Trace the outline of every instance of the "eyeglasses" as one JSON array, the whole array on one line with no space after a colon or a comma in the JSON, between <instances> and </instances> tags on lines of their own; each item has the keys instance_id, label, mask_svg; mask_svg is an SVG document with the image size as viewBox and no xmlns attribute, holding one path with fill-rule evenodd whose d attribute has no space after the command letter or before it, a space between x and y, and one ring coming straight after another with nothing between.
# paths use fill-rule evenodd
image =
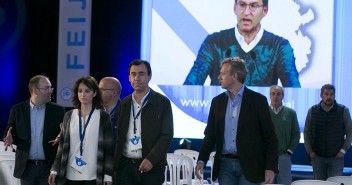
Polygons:
<instances>
[{"instance_id":1,"label":"eyeglasses","mask_svg":"<svg viewBox=\"0 0 352 185\"><path fill-rule=\"evenodd\" d=\"M240 11L244 11L247 7L248 6L250 11L253 12L254 12L259 8L264 6L257 3L252 3L248 4L243 2L239 2L237 5L237 6Z\"/></svg>"},{"instance_id":2,"label":"eyeglasses","mask_svg":"<svg viewBox=\"0 0 352 185\"><path fill-rule=\"evenodd\" d=\"M104 92L109 90L113 91L111 90L115 90L112 88L108 89L110 88L99 88L100 91Z\"/></svg>"},{"instance_id":3,"label":"eyeglasses","mask_svg":"<svg viewBox=\"0 0 352 185\"><path fill-rule=\"evenodd\" d=\"M53 92L54 88L50 87L46 87L48 88L38 88L36 89L44 90L48 92Z\"/></svg>"}]
</instances>

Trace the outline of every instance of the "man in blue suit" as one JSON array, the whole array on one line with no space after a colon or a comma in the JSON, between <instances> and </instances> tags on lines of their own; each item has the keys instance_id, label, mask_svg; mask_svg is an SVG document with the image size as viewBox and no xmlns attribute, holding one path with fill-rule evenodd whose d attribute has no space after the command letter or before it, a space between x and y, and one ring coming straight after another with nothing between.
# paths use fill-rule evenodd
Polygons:
<instances>
[{"instance_id":1,"label":"man in blue suit","mask_svg":"<svg viewBox=\"0 0 352 185\"><path fill-rule=\"evenodd\" d=\"M65 111L64 107L63 107L51 102L51 97L53 90L50 80L47 76L37 75L30 79L29 84L30 99L21 103L17 104L12 107L6 129L4 133L4 142L6 147L16 144L17 146L15 162L14 177L19 178L22 185L37 185L48 184L48 177L50 172L50 168L55 158L57 147L55 140L60 132L60 123L62 122Z\"/></svg>"},{"instance_id":2,"label":"man in blue suit","mask_svg":"<svg viewBox=\"0 0 352 185\"><path fill-rule=\"evenodd\" d=\"M247 185L249 184L272 183L274 179L275 174L278 170L278 142L274 126L272 122L266 97L245 87L244 83L247 75L247 71L243 59L237 58L227 58L221 64L220 74L218 78L222 88L226 89L227 91L213 98L209 114L207 125L204 132L205 136L200 149L196 170L197 177L200 178L200 174L209 158L210 154L216 146L215 160L213 165L212 180L218 179L220 184L234 184Z\"/></svg>"}]
</instances>

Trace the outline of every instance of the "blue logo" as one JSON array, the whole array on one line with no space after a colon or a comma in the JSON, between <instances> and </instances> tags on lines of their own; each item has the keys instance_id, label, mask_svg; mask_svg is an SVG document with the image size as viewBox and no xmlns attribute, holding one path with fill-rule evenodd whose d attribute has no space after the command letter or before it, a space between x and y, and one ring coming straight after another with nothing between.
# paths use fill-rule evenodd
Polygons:
<instances>
[{"instance_id":1,"label":"blue logo","mask_svg":"<svg viewBox=\"0 0 352 185\"><path fill-rule=\"evenodd\" d=\"M61 99L65 101L69 101L71 98L73 93L72 92L71 88L66 87L61 90L60 95Z\"/></svg>"},{"instance_id":2,"label":"blue logo","mask_svg":"<svg viewBox=\"0 0 352 185\"><path fill-rule=\"evenodd\" d=\"M86 165L87 163L80 159L81 158L75 157L76 162L77 166L81 166L79 167Z\"/></svg>"},{"instance_id":3,"label":"blue logo","mask_svg":"<svg viewBox=\"0 0 352 185\"><path fill-rule=\"evenodd\" d=\"M131 139L130 140L133 145L137 145L139 141L140 137L135 137Z\"/></svg>"}]
</instances>

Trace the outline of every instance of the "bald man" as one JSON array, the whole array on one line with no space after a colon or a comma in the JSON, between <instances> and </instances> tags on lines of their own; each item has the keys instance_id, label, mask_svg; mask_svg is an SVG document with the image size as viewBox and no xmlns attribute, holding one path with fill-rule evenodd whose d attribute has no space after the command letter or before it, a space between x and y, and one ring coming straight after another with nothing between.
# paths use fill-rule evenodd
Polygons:
<instances>
[{"instance_id":1,"label":"bald man","mask_svg":"<svg viewBox=\"0 0 352 185\"><path fill-rule=\"evenodd\" d=\"M117 112L121 101L120 96L122 88L121 84L119 80L113 77L104 77L99 83L99 88L101 92L104 106L106 111L110 114L113 131L114 146L115 146L117 134L118 116Z\"/></svg>"}]
</instances>

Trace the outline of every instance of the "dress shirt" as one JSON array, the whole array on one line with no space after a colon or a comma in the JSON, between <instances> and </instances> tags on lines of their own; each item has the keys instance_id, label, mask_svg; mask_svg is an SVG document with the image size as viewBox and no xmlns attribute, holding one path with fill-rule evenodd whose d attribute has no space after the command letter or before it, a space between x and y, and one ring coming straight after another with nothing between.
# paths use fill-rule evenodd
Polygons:
<instances>
[{"instance_id":1,"label":"dress shirt","mask_svg":"<svg viewBox=\"0 0 352 185\"><path fill-rule=\"evenodd\" d=\"M224 144L222 153L225 154L229 153L232 154L237 153L236 138L237 132L238 120L240 112L242 99L243 95L244 87L243 85L242 87L232 101L230 93L228 90L226 93L228 97L225 119L224 141Z\"/></svg>"},{"instance_id":2,"label":"dress shirt","mask_svg":"<svg viewBox=\"0 0 352 185\"><path fill-rule=\"evenodd\" d=\"M29 159L32 160L45 160L45 158L43 146L43 132L44 126L45 108L46 108L45 104L42 105L38 107L36 106L30 101L30 116L31 136L31 140L30 144L31 144L29 152Z\"/></svg>"},{"instance_id":3,"label":"dress shirt","mask_svg":"<svg viewBox=\"0 0 352 185\"><path fill-rule=\"evenodd\" d=\"M142 148L141 127L141 120L142 110L143 108L146 104L148 100L147 98L150 92L150 90L141 100L141 104L138 104L134 97L134 94L132 94L132 102L133 106L131 106L130 117L129 126L128 131L126 136L127 138L124 149L123 154L125 156L131 158L142 158ZM138 143L137 145L134 145L131 140L133 138L139 138ZM134 133L134 129L136 129L136 133ZM138 150L135 146L139 146ZM137 117L137 115L140 110L140 113ZM136 116L135 118L133 117ZM134 124L135 121L135 126Z\"/></svg>"},{"instance_id":4,"label":"dress shirt","mask_svg":"<svg viewBox=\"0 0 352 185\"><path fill-rule=\"evenodd\" d=\"M281 107L275 108L271 105L270 106L270 107L275 114L277 114L282 110L283 106L284 105L279 106Z\"/></svg>"}]
</instances>

